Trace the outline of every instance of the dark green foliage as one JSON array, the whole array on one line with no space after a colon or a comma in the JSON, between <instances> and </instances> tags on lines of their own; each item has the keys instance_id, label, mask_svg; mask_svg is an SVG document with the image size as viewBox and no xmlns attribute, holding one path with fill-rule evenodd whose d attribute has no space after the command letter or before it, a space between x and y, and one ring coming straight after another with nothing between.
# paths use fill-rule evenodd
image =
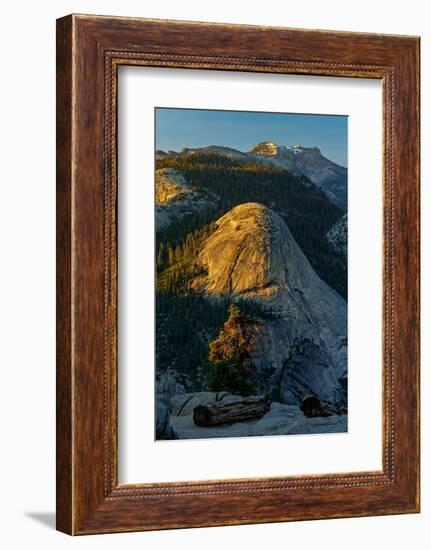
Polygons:
<instances>
[{"instance_id":1,"label":"dark green foliage","mask_svg":"<svg viewBox=\"0 0 431 550\"><path fill-rule=\"evenodd\" d=\"M229 303L225 300L218 300L210 303L205 299L197 295L189 294L180 295L163 291L156 294L156 367L158 373L163 373L169 368L174 368L179 375L178 381L183 382L189 391L200 391L205 389L207 380L212 367L206 360L210 341L216 337L227 316Z\"/></svg>"},{"instance_id":2,"label":"dark green foliage","mask_svg":"<svg viewBox=\"0 0 431 550\"><path fill-rule=\"evenodd\" d=\"M208 224L193 232L189 232L184 240L175 244L176 242L160 240L156 257L157 277L157 290L181 294L190 292L190 283L199 273L194 262L199 250L200 246L206 238L210 235L214 228L214 224Z\"/></svg>"},{"instance_id":3,"label":"dark green foliage","mask_svg":"<svg viewBox=\"0 0 431 550\"><path fill-rule=\"evenodd\" d=\"M216 392L225 391L238 395L246 396L255 395L256 391L255 387L240 374L232 361L223 360L215 363L211 372L208 385L211 390Z\"/></svg>"}]
</instances>

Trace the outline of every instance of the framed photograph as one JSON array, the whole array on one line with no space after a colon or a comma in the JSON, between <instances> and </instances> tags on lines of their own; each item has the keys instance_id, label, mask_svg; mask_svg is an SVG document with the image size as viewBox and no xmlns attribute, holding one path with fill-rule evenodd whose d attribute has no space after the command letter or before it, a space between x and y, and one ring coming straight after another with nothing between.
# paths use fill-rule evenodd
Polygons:
<instances>
[{"instance_id":1,"label":"framed photograph","mask_svg":"<svg viewBox=\"0 0 431 550\"><path fill-rule=\"evenodd\" d=\"M419 512L419 37L76 15L57 20L57 528L70 535Z\"/></svg>"}]
</instances>

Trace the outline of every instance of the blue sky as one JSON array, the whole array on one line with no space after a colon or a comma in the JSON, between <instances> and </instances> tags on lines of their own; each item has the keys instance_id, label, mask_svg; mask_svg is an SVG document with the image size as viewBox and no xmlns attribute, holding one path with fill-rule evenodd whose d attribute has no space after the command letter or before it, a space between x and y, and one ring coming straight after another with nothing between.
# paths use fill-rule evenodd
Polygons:
<instances>
[{"instance_id":1,"label":"blue sky","mask_svg":"<svg viewBox=\"0 0 431 550\"><path fill-rule=\"evenodd\" d=\"M266 140L271 140L281 145L300 144L305 147L317 146L324 156L343 166L347 166L347 116L296 114L232 111L156 108L156 149L180 151L183 147L202 147L210 145L223 145L247 152L253 145Z\"/></svg>"}]
</instances>

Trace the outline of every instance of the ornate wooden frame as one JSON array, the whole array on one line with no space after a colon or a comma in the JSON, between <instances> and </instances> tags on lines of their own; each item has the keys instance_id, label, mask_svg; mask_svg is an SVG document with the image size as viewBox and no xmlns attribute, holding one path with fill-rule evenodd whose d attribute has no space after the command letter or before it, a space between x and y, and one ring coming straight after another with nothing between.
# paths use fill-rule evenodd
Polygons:
<instances>
[{"instance_id":1,"label":"ornate wooden frame","mask_svg":"<svg viewBox=\"0 0 431 550\"><path fill-rule=\"evenodd\" d=\"M419 38L414 37L123 18L72 15L57 20L57 529L70 534L79 534L235 524L419 512ZM117 484L117 342L116 165L116 109L117 67L123 64L251 72L307 74L381 79L383 84L384 120L384 164L383 367L383 471L286 477L135 485Z\"/></svg>"}]
</instances>

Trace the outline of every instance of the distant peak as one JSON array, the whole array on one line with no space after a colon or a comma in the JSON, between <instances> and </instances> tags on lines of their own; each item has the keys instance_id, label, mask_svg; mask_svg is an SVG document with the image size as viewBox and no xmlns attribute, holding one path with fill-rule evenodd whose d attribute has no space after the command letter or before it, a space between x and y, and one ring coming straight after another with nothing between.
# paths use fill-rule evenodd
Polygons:
<instances>
[{"instance_id":1,"label":"distant peak","mask_svg":"<svg viewBox=\"0 0 431 550\"><path fill-rule=\"evenodd\" d=\"M276 155L278 154L280 150L280 146L276 143L274 141L268 140L255 145L251 150L251 152L256 154L263 155L271 156Z\"/></svg>"}]
</instances>

